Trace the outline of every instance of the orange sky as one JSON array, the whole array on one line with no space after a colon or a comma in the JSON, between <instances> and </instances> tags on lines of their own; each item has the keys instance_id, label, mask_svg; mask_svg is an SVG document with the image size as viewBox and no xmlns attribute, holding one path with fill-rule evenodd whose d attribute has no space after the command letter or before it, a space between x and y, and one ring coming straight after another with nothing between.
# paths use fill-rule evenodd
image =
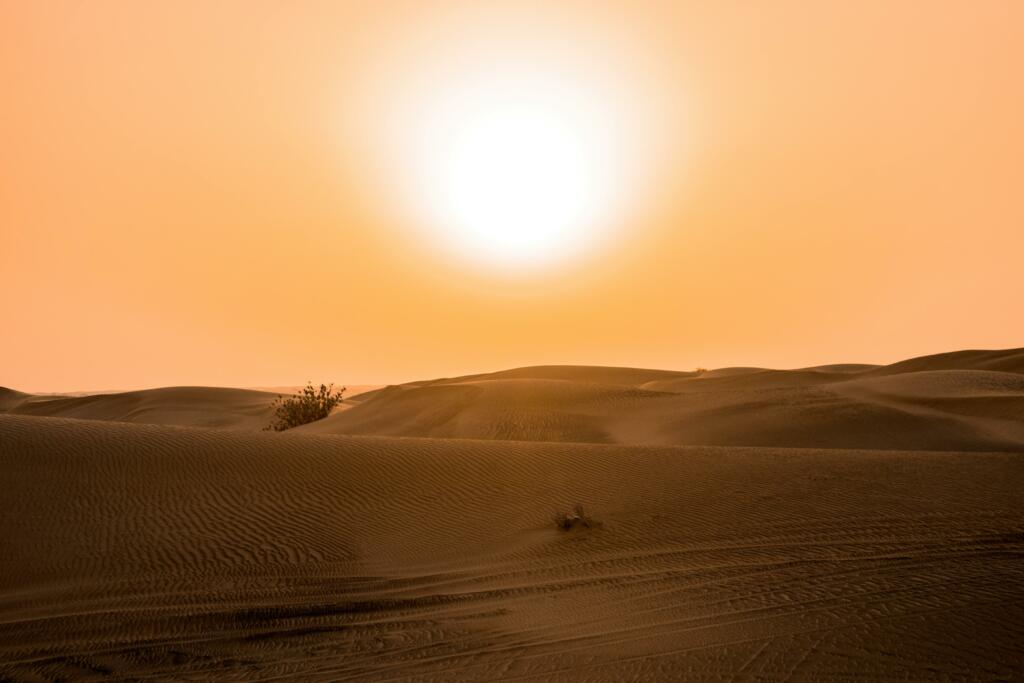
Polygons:
<instances>
[{"instance_id":1,"label":"orange sky","mask_svg":"<svg viewBox=\"0 0 1024 683\"><path fill-rule=\"evenodd\" d=\"M33 2L0 2L0 271L3 275L0 384L34 392L192 384L251 386L317 381L382 383L549 363L621 365L686 369L740 364L793 367L830 362L885 362L943 350L1024 346L1024 4L1016 2L714 3L581 2L492 4L487 26L475 30L475 3L197 2ZM646 83L637 100L662 116L660 156L636 201L619 217L609 242L546 271L495 274L436 251L403 216L357 124L383 80L401 78L402 59L417 63L425 47L457 45L492 30L495 18L545 38L605 69L602 59L637 70L607 76ZM501 47L517 59L514 38Z\"/></svg>"}]
</instances>

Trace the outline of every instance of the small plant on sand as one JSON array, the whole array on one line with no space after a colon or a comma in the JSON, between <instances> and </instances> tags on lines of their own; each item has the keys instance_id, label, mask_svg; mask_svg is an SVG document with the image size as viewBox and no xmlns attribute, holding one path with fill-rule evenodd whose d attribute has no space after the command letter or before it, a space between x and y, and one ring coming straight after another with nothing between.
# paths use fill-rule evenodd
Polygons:
<instances>
[{"instance_id":1,"label":"small plant on sand","mask_svg":"<svg viewBox=\"0 0 1024 683\"><path fill-rule=\"evenodd\" d=\"M582 504L576 504L571 512L560 511L554 515L553 520L558 529L564 531L569 531L578 528L590 528L596 525L596 522L586 515Z\"/></svg>"},{"instance_id":2,"label":"small plant on sand","mask_svg":"<svg viewBox=\"0 0 1024 683\"><path fill-rule=\"evenodd\" d=\"M695 374L698 376L705 374L708 370L707 368L701 367L697 367L695 370Z\"/></svg>"},{"instance_id":3,"label":"small plant on sand","mask_svg":"<svg viewBox=\"0 0 1024 683\"><path fill-rule=\"evenodd\" d=\"M322 419L328 416L333 408L341 402L345 388L334 391L333 384L327 385L321 384L317 389L312 383L308 383L306 387L299 393L287 396L278 396L272 405L275 409L274 420L263 430L268 431L281 431Z\"/></svg>"}]
</instances>

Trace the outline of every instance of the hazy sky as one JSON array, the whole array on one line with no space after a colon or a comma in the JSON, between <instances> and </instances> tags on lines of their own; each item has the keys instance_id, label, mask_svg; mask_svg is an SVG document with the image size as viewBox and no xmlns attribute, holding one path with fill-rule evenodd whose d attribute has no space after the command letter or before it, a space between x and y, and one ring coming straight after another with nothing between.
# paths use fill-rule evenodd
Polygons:
<instances>
[{"instance_id":1,"label":"hazy sky","mask_svg":"<svg viewBox=\"0 0 1024 683\"><path fill-rule=\"evenodd\" d=\"M795 367L831 362L886 362L943 350L1024 346L1024 2L667 2L493 3L357 2L46 2L0 1L0 321L0 384L34 392L190 384L253 386L318 381L384 383L555 362L676 368L752 365ZM432 202L432 174L450 160L444 136L430 138L430 164L412 141L437 111L468 110L457 94L482 79L495 89L516 78L586 121L613 122L585 141L587 184L576 187L592 213L563 255L541 268L500 269L455 248L426 227L441 220L416 204L410 181ZM545 218L543 211L510 205L493 209L494 222L512 215ZM624 188L613 212L594 187ZM538 173L558 168L537 159Z\"/></svg>"}]
</instances>

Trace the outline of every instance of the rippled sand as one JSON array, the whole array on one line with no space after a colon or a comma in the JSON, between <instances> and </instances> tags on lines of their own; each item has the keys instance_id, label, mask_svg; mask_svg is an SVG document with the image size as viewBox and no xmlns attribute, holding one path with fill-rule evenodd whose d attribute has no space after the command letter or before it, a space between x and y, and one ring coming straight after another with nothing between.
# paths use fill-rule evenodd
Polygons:
<instances>
[{"instance_id":1,"label":"rippled sand","mask_svg":"<svg viewBox=\"0 0 1024 683\"><path fill-rule=\"evenodd\" d=\"M528 369L503 376L420 383L373 393L306 431L335 429L379 401L383 421L394 420L405 400L409 430L472 432L505 400L510 436L521 437L523 426L551 424L573 437L593 435L590 443L378 436L260 432L267 395L233 390L175 389L50 405L91 419L42 416L44 399L7 392L0 420L0 679L37 680L106 678L404 680L1015 680L1024 678L1024 453L990 451L996 433L1012 443L1019 375L1005 369L927 367L898 372L836 367L797 371L813 392L823 388L852 405L883 405L925 421L917 438L926 443L970 436L964 425L978 418L975 448L943 451L787 447L776 445L680 446L637 443L644 429L622 432L590 417L636 411L642 421L657 413L647 401L686 400L696 382L746 382L743 388L699 389L713 407L713 392L776 392L774 371L711 372L704 378L602 369ZM765 399L768 416L780 409L825 442L859 433L842 410L828 419ZM580 502L599 524L589 529L558 531L551 516ZM748 426L744 439L773 434L792 439L803 432L790 424L759 433L735 406L721 411ZM915 435L903 422L879 422L873 444ZM417 415L429 395L449 410L448 427ZM155 419L217 421L224 429L142 423ZM849 379L816 384L814 373ZM672 432L686 435L686 414Z\"/></svg>"}]
</instances>

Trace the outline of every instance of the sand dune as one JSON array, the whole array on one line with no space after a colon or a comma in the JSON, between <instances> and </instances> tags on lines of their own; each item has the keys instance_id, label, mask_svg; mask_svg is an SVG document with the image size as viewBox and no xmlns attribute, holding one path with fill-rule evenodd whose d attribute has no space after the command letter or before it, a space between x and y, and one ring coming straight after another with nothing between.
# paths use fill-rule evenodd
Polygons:
<instances>
[{"instance_id":1,"label":"sand dune","mask_svg":"<svg viewBox=\"0 0 1024 683\"><path fill-rule=\"evenodd\" d=\"M253 430L263 429L270 421L272 416L271 404L278 394L251 390L205 387L170 387L150 390L68 397L38 396L20 394L20 400L9 400L5 408L0 393L0 409L16 414L95 420Z\"/></svg>"},{"instance_id":2,"label":"sand dune","mask_svg":"<svg viewBox=\"0 0 1024 683\"><path fill-rule=\"evenodd\" d=\"M984 370L1017 373L1024 373L1024 348L1002 350L966 350L919 357L899 362L872 370L872 374L893 374L922 371L947 370Z\"/></svg>"},{"instance_id":3,"label":"sand dune","mask_svg":"<svg viewBox=\"0 0 1024 683\"><path fill-rule=\"evenodd\" d=\"M877 369L884 366L872 364L850 363L839 363L835 364L830 364L805 368L803 370L814 370L823 372L842 373L859 373Z\"/></svg>"},{"instance_id":4,"label":"sand dune","mask_svg":"<svg viewBox=\"0 0 1024 683\"><path fill-rule=\"evenodd\" d=\"M1024 466L1019 455L696 447L658 447L276 434L0 415L0 468L5 488L0 504L0 679L209 678L372 680L834 680L855 677L870 680L1015 680L1024 676ZM602 526L566 533L555 530L549 515L579 500ZM623 401L620 391L604 387L589 399ZM470 394L478 389L455 385L447 390ZM991 390L988 375L974 390Z\"/></svg>"},{"instance_id":5,"label":"sand dune","mask_svg":"<svg viewBox=\"0 0 1024 683\"><path fill-rule=\"evenodd\" d=\"M658 373L617 368L533 368L396 386L364 395L362 401L322 421L298 429L306 433L345 434L638 444L814 447L925 450L1024 451L1024 375L1011 371L1024 355L1020 350L950 354L915 359L888 366L843 365L797 370L731 368L703 373Z\"/></svg>"},{"instance_id":6,"label":"sand dune","mask_svg":"<svg viewBox=\"0 0 1024 683\"><path fill-rule=\"evenodd\" d=\"M29 399L31 395L4 387L0 387L0 411L8 411L15 408Z\"/></svg>"},{"instance_id":7,"label":"sand dune","mask_svg":"<svg viewBox=\"0 0 1024 683\"><path fill-rule=\"evenodd\" d=\"M555 380L582 383L592 383L633 386L647 382L692 377L697 376L696 372L657 370L634 368L594 366L567 366L534 366L481 374L416 382L411 382L407 386L417 386L447 384L462 384L467 382L485 380Z\"/></svg>"},{"instance_id":8,"label":"sand dune","mask_svg":"<svg viewBox=\"0 0 1024 683\"><path fill-rule=\"evenodd\" d=\"M284 386L254 387L249 387L250 390L270 393L276 395L296 394L301 392L306 385L286 385ZM368 392L374 391L381 388L386 385L363 385L349 384L344 386L344 396L347 398L354 398ZM342 385L336 384L333 390L343 389Z\"/></svg>"},{"instance_id":9,"label":"sand dune","mask_svg":"<svg viewBox=\"0 0 1024 683\"><path fill-rule=\"evenodd\" d=\"M352 397L329 418L297 429L303 433L662 445L700 445L972 451L1022 451L1024 442L1024 349L1000 351L966 351L912 359L882 367L859 364L836 364L796 370L779 370L745 367L719 369L701 373L607 367L541 366L461 377L419 381L367 391ZM250 390L182 387L113 394L59 398L22 394L8 390L0 395L0 411L41 416L252 430L262 429L271 419L270 404L277 395Z\"/></svg>"}]
</instances>

